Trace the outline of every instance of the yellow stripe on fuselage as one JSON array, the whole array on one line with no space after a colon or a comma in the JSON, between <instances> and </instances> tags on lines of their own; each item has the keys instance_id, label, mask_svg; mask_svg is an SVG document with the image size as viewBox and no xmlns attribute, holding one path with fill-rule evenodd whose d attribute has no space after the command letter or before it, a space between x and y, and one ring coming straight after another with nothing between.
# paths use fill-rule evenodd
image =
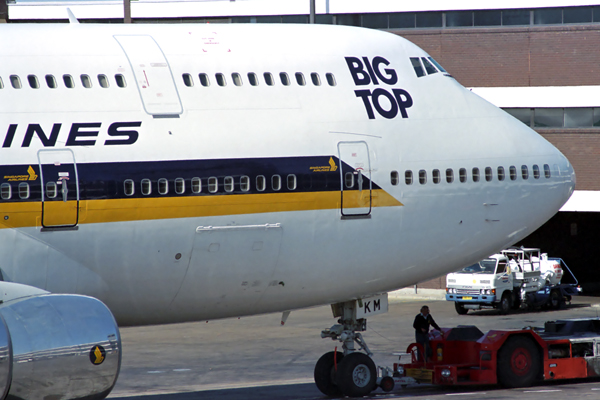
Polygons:
<instances>
[{"instance_id":1,"label":"yellow stripe on fuselage","mask_svg":"<svg viewBox=\"0 0 600 400\"><path fill-rule=\"evenodd\" d=\"M183 218L265 213L270 212L279 212L336 209L340 208L341 194L336 191L320 192L282 193L202 196L134 198L99 200L80 200L79 224ZM32 202L20 203L0 203L0 228L12 228L41 226L42 202ZM382 189L372 190L372 207L388 207L401 206L403 204ZM344 196L344 208L363 207L366 191L345 191Z\"/></svg>"}]
</instances>

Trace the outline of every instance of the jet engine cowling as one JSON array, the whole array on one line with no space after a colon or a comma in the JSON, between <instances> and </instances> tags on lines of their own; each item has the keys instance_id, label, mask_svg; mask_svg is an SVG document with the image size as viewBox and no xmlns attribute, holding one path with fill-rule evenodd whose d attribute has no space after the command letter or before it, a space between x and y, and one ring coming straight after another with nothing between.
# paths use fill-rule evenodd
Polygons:
<instances>
[{"instance_id":1,"label":"jet engine cowling","mask_svg":"<svg viewBox=\"0 0 600 400\"><path fill-rule=\"evenodd\" d=\"M118 327L111 312L101 301L88 296L52 294L32 288L35 294L6 301L6 296L0 307L0 399L91 399L104 399L116 384L121 362L121 341ZM0 292L6 295L4 288L15 284L0 282Z\"/></svg>"}]
</instances>

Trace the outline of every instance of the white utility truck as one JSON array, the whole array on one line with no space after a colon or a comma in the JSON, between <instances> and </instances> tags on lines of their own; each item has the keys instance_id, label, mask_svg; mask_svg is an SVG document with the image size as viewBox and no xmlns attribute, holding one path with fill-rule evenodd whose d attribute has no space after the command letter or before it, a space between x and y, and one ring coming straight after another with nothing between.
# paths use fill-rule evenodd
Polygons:
<instances>
[{"instance_id":1,"label":"white utility truck","mask_svg":"<svg viewBox=\"0 0 600 400\"><path fill-rule=\"evenodd\" d=\"M447 275L446 284L446 300L455 302L455 307L458 314L466 314L469 309L495 308L505 315L512 308L546 306L553 309L557 309L566 302L570 301L572 296L577 295L581 290L575 277L561 258L548 258L546 253L540 255L540 250L533 248L510 248L454 273ZM569 272L575 283L561 283L565 269Z\"/></svg>"}]
</instances>

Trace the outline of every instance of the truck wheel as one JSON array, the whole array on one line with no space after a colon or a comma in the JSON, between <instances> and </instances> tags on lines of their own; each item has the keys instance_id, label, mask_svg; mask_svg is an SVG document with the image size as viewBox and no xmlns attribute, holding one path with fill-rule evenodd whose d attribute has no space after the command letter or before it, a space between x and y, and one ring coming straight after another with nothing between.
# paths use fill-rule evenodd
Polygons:
<instances>
[{"instance_id":1,"label":"truck wheel","mask_svg":"<svg viewBox=\"0 0 600 400\"><path fill-rule=\"evenodd\" d=\"M338 366L336 377L337 384L344 395L350 397L362 397L367 395L376 388L376 383L377 373L375 365L372 359L364 353L355 352L349 354L343 358L342 362Z\"/></svg>"},{"instance_id":2,"label":"truck wheel","mask_svg":"<svg viewBox=\"0 0 600 400\"><path fill-rule=\"evenodd\" d=\"M513 336L507 339L507 340L498 353L497 372L498 382L503 386L512 388L517 387L531 386L538 378L540 374L541 361L539 351L537 347L531 339L523 336Z\"/></svg>"},{"instance_id":3,"label":"truck wheel","mask_svg":"<svg viewBox=\"0 0 600 400\"><path fill-rule=\"evenodd\" d=\"M344 356L343 352L333 352L333 351L324 354L316 363L314 371L314 378L317 388L325 395L333 397L341 395L341 391L336 383L335 375L336 376L334 361L334 356L337 362L338 367Z\"/></svg>"},{"instance_id":4,"label":"truck wheel","mask_svg":"<svg viewBox=\"0 0 600 400\"><path fill-rule=\"evenodd\" d=\"M556 290L552 290L549 297L549 300L548 304L550 308L554 310L558 310L560 307L561 303L561 299L559 294Z\"/></svg>"},{"instance_id":5,"label":"truck wheel","mask_svg":"<svg viewBox=\"0 0 600 400\"><path fill-rule=\"evenodd\" d=\"M505 315L509 313L511 308L511 303L510 294L507 292L503 294L499 305L499 309L501 314Z\"/></svg>"},{"instance_id":6,"label":"truck wheel","mask_svg":"<svg viewBox=\"0 0 600 400\"><path fill-rule=\"evenodd\" d=\"M456 312L460 315L465 315L468 313L468 309L465 308L463 303L455 302L455 308Z\"/></svg>"}]
</instances>

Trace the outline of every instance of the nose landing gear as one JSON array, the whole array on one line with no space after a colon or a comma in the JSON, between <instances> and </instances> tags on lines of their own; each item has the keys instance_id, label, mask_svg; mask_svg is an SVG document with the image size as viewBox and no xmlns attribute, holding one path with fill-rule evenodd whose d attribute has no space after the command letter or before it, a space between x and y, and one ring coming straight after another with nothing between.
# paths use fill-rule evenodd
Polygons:
<instances>
[{"instance_id":1,"label":"nose landing gear","mask_svg":"<svg viewBox=\"0 0 600 400\"><path fill-rule=\"evenodd\" d=\"M339 303L332 306L335 317L340 317L337 324L321 332L321 337L341 341L343 352L330 352L323 355L316 364L314 374L316 385L323 394L330 396L336 396L340 394L351 397L361 397L367 395L377 387L377 370L375 364L371 358L372 354L360 333L366 330L366 318L357 319L356 314L357 301L348 301L350 302ZM355 342L359 346L359 350L355 350ZM366 353L359 352L363 349Z\"/></svg>"}]
</instances>

